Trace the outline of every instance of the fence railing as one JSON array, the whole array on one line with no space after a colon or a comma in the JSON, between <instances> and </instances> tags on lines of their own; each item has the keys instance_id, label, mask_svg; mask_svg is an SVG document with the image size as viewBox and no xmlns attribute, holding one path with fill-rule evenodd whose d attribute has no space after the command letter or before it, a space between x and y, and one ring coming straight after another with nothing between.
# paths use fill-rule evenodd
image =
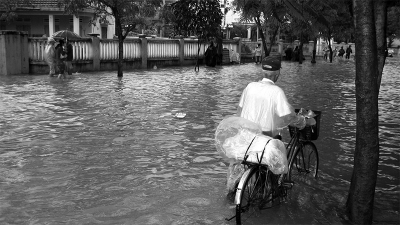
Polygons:
<instances>
[{"instance_id":1,"label":"fence railing","mask_svg":"<svg viewBox=\"0 0 400 225\"><path fill-rule=\"evenodd\" d=\"M181 43L179 39L147 39L147 59L163 59L180 58L180 53ZM73 61L78 61L93 60L93 56L94 48L92 39L85 38L81 40L71 40L71 44L73 47ZM101 39L99 42L99 58L101 61L108 60L117 60L119 57L119 45L118 40L112 39ZM142 51L143 45L142 40L138 38L133 38L124 40L123 49L123 56L124 60L140 59L143 55ZM28 38L29 54L29 59L32 61L44 61L45 48L47 40L46 38ZM198 43L196 39L183 39L183 58L193 58L197 57L198 51ZM237 52L239 48L239 41L223 43L223 48L232 49ZM203 57L208 45L207 43L200 43L199 57Z\"/></svg>"},{"instance_id":2,"label":"fence railing","mask_svg":"<svg viewBox=\"0 0 400 225\"><path fill-rule=\"evenodd\" d=\"M170 66L189 65L197 63L196 58L198 54L202 59L209 43L200 43L195 39L171 39L140 37L138 38L129 38L125 40L122 47L123 49L124 68L130 69L145 68L151 68L159 65L164 66ZM0 31L0 39L5 41L0 42L0 47L8 57L0 57L0 61L3 66L0 66L0 74L43 73L48 72L48 67L44 61L47 38L29 38L26 32L12 31ZM82 38L78 41L72 41L74 66L81 71L115 70L118 66L116 60L119 60L119 47L118 40L114 39L99 39L98 37ZM230 63L233 59L228 56L237 56L236 52L240 54L240 60L244 62L251 60L253 54L249 44L257 44L261 42L252 43L235 38L234 40L223 40L222 63ZM271 54L279 54L284 55L287 46L289 45L293 48L299 45L298 41L291 43L287 43L279 42L271 47ZM304 43L304 47L303 52L305 56L311 56L314 49L314 44L311 40L309 43ZM315 49L318 55L323 55L323 50L326 45L324 42L318 42ZM347 48L348 45L355 45L351 43L333 43L333 49L337 46ZM353 48L352 56L354 56L356 50ZM398 50L396 54L400 54Z\"/></svg>"},{"instance_id":3,"label":"fence railing","mask_svg":"<svg viewBox=\"0 0 400 225\"><path fill-rule=\"evenodd\" d=\"M196 39L165 39L145 38L146 42L140 38L129 38L124 40L123 49L123 56L124 60L135 60L143 58L143 48L145 48L147 54L146 59L151 59L164 60L186 58L193 58L197 57L198 51L198 43ZM100 61L115 60L119 59L119 47L118 40L114 39L99 39L98 46L95 46L92 38L86 38L84 39L71 41L73 48L73 61L89 61L95 58L99 59ZM45 48L47 40L46 38L28 38L29 57L30 61L44 61ZM298 46L298 42L288 43L279 42L279 43L272 45L271 54L284 54L285 49L289 46L293 47ZM222 47L240 53L242 42L240 41L224 40ZM303 54L310 57L314 48L314 42L303 43ZM199 57L203 57L209 43L200 43ZM323 55L323 49L328 45L318 43L316 47L316 55ZM339 44L333 43L332 48L344 46L344 48L352 44ZM257 42L243 42L244 46L256 46ZM94 52L98 52L99 56L93 56ZM355 53L355 48L353 47L353 54ZM98 51L94 50L98 47ZM183 57L181 55L183 51Z\"/></svg>"}]
</instances>

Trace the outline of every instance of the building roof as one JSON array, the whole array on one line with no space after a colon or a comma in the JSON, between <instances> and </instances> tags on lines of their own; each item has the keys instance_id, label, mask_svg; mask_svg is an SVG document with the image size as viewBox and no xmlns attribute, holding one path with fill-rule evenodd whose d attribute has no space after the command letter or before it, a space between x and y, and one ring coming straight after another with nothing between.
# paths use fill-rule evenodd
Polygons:
<instances>
[{"instance_id":1,"label":"building roof","mask_svg":"<svg viewBox=\"0 0 400 225\"><path fill-rule=\"evenodd\" d=\"M64 8L63 1L57 0L16 0L13 2L9 4L14 4L12 11L16 11L18 14L21 13L28 13L47 12L60 13L64 13ZM87 8L81 10L81 13L89 13L89 14L93 13L93 9ZM6 6L4 5L0 5L0 16L2 11L7 11Z\"/></svg>"},{"instance_id":2,"label":"building roof","mask_svg":"<svg viewBox=\"0 0 400 225\"><path fill-rule=\"evenodd\" d=\"M30 10L34 9L35 10L39 10L45 8L60 8L61 5L58 0L30 0L26 1L22 0L18 0L8 4L12 5L13 3L15 8L15 9L20 11L21 10ZM2 10L6 10L5 6L3 5L0 6L0 11Z\"/></svg>"},{"instance_id":3,"label":"building roof","mask_svg":"<svg viewBox=\"0 0 400 225\"><path fill-rule=\"evenodd\" d=\"M57 8L59 7L59 3L58 0L31 0L33 6L35 7L39 7L39 8L44 6L47 7L57 7Z\"/></svg>"},{"instance_id":4,"label":"building roof","mask_svg":"<svg viewBox=\"0 0 400 225\"><path fill-rule=\"evenodd\" d=\"M59 6L59 1L57 0L30 0L32 3L32 5L39 6L57 6L55 7Z\"/></svg>"}]
</instances>

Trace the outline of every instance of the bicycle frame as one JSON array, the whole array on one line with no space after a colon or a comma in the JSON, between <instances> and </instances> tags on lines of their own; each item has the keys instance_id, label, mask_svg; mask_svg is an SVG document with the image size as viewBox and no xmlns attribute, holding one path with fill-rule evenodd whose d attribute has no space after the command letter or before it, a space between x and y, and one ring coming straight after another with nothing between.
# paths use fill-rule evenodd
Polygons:
<instances>
[{"instance_id":1,"label":"bicycle frame","mask_svg":"<svg viewBox=\"0 0 400 225\"><path fill-rule=\"evenodd\" d=\"M296 152L296 146L297 148L300 142L299 135L299 130L297 127L296 129L293 136L289 142L286 149L287 149L287 156L289 165L290 167L290 162L291 162ZM289 169L290 171L290 168Z\"/></svg>"},{"instance_id":2,"label":"bicycle frame","mask_svg":"<svg viewBox=\"0 0 400 225\"><path fill-rule=\"evenodd\" d=\"M297 128L295 128L294 133L293 131L292 137L287 146L288 153L287 154L288 159L289 173L285 175L285 179L291 182L293 181L291 176L289 175L290 171L293 171L293 167L297 168L298 171L301 171L306 173L307 175L310 171L308 167L310 165L308 164L300 163L300 165L302 166L298 167L299 164L295 163L294 164L295 156L298 160L300 156L301 163L302 162L310 161L309 160L308 156L304 155L304 154L303 150L305 146L310 146L308 145L314 146L316 157L316 168L315 177L317 176L318 170L318 153L314 143L310 140L305 140L301 139L301 135L300 132L302 131Z\"/></svg>"}]
</instances>

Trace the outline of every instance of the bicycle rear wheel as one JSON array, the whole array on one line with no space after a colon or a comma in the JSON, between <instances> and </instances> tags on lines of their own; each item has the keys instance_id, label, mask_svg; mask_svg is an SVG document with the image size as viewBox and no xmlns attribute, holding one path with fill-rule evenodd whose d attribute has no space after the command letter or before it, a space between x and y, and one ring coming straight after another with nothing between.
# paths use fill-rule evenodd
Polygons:
<instances>
[{"instance_id":1,"label":"bicycle rear wheel","mask_svg":"<svg viewBox=\"0 0 400 225\"><path fill-rule=\"evenodd\" d=\"M272 185L271 182L271 172L267 168L263 167L252 167L251 169L246 171L242 177L237 188L235 199L236 209L236 224L240 225L243 222L247 221L251 218L254 218L262 207L269 203L271 203L272 199L271 190Z\"/></svg>"},{"instance_id":2,"label":"bicycle rear wheel","mask_svg":"<svg viewBox=\"0 0 400 225\"><path fill-rule=\"evenodd\" d=\"M290 163L289 174L289 180L294 181L301 181L306 182L308 179L317 177L319 164L319 159L317 149L314 143L310 142L305 142L300 144L300 148L295 154Z\"/></svg>"}]
</instances>

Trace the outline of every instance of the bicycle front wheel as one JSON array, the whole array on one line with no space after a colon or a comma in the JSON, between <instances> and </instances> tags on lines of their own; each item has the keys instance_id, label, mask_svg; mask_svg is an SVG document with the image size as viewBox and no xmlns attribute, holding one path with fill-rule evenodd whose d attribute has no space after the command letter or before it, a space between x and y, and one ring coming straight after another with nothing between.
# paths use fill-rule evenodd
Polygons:
<instances>
[{"instance_id":1,"label":"bicycle front wheel","mask_svg":"<svg viewBox=\"0 0 400 225\"><path fill-rule=\"evenodd\" d=\"M310 142L305 142L300 144L300 148L295 154L290 163L289 174L289 180L294 181L300 181L307 182L308 179L317 177L319 164L319 159L317 149L314 143Z\"/></svg>"},{"instance_id":2,"label":"bicycle front wheel","mask_svg":"<svg viewBox=\"0 0 400 225\"><path fill-rule=\"evenodd\" d=\"M252 167L250 170L246 171L238 185L235 198L236 210L236 224L240 225L243 222L248 222L251 224L248 220L255 217L259 211L263 207L272 201L271 188L271 172L267 168L261 167Z\"/></svg>"}]
</instances>

